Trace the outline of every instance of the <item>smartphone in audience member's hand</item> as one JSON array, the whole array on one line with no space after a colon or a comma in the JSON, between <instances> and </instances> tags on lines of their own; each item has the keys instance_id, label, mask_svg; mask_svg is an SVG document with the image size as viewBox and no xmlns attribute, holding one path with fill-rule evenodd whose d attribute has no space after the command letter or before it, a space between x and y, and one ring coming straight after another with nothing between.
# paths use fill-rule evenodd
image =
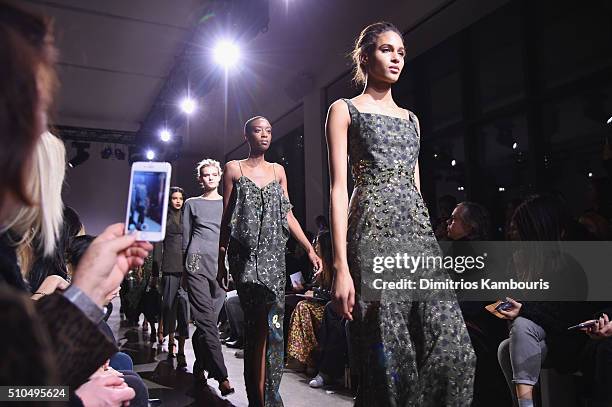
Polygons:
<instances>
[{"instance_id":1,"label":"smartphone in audience member's hand","mask_svg":"<svg viewBox=\"0 0 612 407\"><path fill-rule=\"evenodd\" d=\"M140 232L140 240L156 242L164 240L165 235L166 223L168 206L171 171L171 165L166 162L134 162L132 166L125 223L127 233Z\"/></svg>"},{"instance_id":2,"label":"smartphone in audience member's hand","mask_svg":"<svg viewBox=\"0 0 612 407\"><path fill-rule=\"evenodd\" d=\"M502 301L500 300L496 302L491 304L490 304L485 307L485 309L497 317L503 319L508 319L505 315L500 312L501 311L507 311L511 309L512 307L512 303L508 301Z\"/></svg>"},{"instance_id":3,"label":"smartphone in audience member's hand","mask_svg":"<svg viewBox=\"0 0 612 407\"><path fill-rule=\"evenodd\" d=\"M595 320L591 320L572 326L568 327L568 330L575 330L588 328L594 326L599 321Z\"/></svg>"}]
</instances>

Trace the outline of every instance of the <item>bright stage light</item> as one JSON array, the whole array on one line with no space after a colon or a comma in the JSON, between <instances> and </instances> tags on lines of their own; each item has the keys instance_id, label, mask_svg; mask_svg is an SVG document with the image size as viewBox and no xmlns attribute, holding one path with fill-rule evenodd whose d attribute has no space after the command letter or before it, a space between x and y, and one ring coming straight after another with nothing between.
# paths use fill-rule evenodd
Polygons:
<instances>
[{"instance_id":1,"label":"bright stage light","mask_svg":"<svg viewBox=\"0 0 612 407\"><path fill-rule=\"evenodd\" d=\"M215 62L220 65L226 68L230 68L236 65L240 58L240 50L237 45L230 41L220 41L215 47L213 53Z\"/></svg>"},{"instance_id":2,"label":"bright stage light","mask_svg":"<svg viewBox=\"0 0 612 407\"><path fill-rule=\"evenodd\" d=\"M193 113L194 112L196 108L196 104L194 100L188 97L187 97L181 101L180 106L181 110L188 115Z\"/></svg>"},{"instance_id":3,"label":"bright stage light","mask_svg":"<svg viewBox=\"0 0 612 407\"><path fill-rule=\"evenodd\" d=\"M152 150L148 150L146 153L146 157L148 160L152 160L155 159L155 152Z\"/></svg>"},{"instance_id":4,"label":"bright stage light","mask_svg":"<svg viewBox=\"0 0 612 407\"><path fill-rule=\"evenodd\" d=\"M454 158L451 162L451 166L455 166L456 165L456 161Z\"/></svg>"},{"instance_id":5,"label":"bright stage light","mask_svg":"<svg viewBox=\"0 0 612 407\"><path fill-rule=\"evenodd\" d=\"M607 120L607 124L612 124L612 117L611 117Z\"/></svg>"},{"instance_id":6,"label":"bright stage light","mask_svg":"<svg viewBox=\"0 0 612 407\"><path fill-rule=\"evenodd\" d=\"M160 132L160 139L165 142L169 142L172 137L172 136L171 132L167 129L162 129Z\"/></svg>"}]
</instances>

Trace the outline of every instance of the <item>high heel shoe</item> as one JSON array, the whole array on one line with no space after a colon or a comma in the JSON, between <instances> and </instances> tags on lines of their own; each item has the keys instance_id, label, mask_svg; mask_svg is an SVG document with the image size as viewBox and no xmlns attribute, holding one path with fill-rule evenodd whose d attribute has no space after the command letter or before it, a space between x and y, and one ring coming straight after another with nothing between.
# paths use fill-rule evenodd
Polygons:
<instances>
[{"instance_id":1,"label":"high heel shoe","mask_svg":"<svg viewBox=\"0 0 612 407\"><path fill-rule=\"evenodd\" d=\"M218 387L220 391L222 396L226 396L235 392L235 390L230 384L228 379L226 379L219 383L219 387Z\"/></svg>"}]
</instances>

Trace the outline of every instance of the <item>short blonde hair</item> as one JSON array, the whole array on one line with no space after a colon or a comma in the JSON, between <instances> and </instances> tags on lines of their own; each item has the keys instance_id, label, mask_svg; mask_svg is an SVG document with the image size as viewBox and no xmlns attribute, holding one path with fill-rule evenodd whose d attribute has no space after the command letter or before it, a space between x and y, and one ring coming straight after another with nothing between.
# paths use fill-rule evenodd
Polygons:
<instances>
[{"instance_id":1,"label":"short blonde hair","mask_svg":"<svg viewBox=\"0 0 612 407\"><path fill-rule=\"evenodd\" d=\"M39 237L39 247L46 256L52 254L60 236L63 219L63 203L61 194L65 175L65 160L66 154L64 143L58 138L49 132L44 132L35 148L33 163L32 167L34 176L29 179L28 192L34 202L34 206L23 206L18 210L10 224L6 226L5 230L9 229L17 233L20 237L17 245L29 245L35 237Z\"/></svg>"},{"instance_id":2,"label":"short blonde hair","mask_svg":"<svg viewBox=\"0 0 612 407\"><path fill-rule=\"evenodd\" d=\"M211 166L216 168L219 174L219 176L221 176L223 172L219 161L213 160L215 159L206 158L199 162L196 168L196 177L198 180L201 176L201 171L204 167L208 167Z\"/></svg>"}]
</instances>

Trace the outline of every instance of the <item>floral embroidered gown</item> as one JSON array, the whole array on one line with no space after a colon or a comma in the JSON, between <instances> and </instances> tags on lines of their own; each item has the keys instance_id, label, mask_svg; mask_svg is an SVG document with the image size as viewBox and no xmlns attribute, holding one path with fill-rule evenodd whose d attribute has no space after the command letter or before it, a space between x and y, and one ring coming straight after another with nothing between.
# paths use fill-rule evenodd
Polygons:
<instances>
[{"instance_id":1,"label":"floral embroidered gown","mask_svg":"<svg viewBox=\"0 0 612 407\"><path fill-rule=\"evenodd\" d=\"M252 180L243 175L234 182L234 194L233 209L230 221L230 240L228 251L229 270L235 282L245 317L244 373L249 406L259 406L257 383L253 380L255 376L250 362L254 356L254 340L257 336L254 310L265 304L268 308L268 326L265 369L264 407L278 407L283 405L279 390L283 370L284 348L283 339L284 299L286 278L285 261L285 248L289 235L287 216L291 205L276 177L274 169L275 179L260 189Z\"/></svg>"},{"instance_id":2,"label":"floral embroidered gown","mask_svg":"<svg viewBox=\"0 0 612 407\"><path fill-rule=\"evenodd\" d=\"M442 254L430 224L428 211L418 190L413 176L420 146L416 117L411 113L409 119L378 114L359 112L350 100L346 99L351 119L348 138L348 149L351 168L355 185L350 202L347 239L347 248L349 267L356 289L355 321L350 325L351 359L358 368L359 384L355 406L374 407L416 407L467 406L471 405L475 360L475 356L461 312L453 292L443 295L433 292L417 295L409 290L368 290L375 278L383 278L387 281L408 277L402 269L385 270L383 274L373 273L373 258L406 253L411 256L436 256ZM418 269L412 276L440 280L449 277L444 269Z\"/></svg>"}]
</instances>

